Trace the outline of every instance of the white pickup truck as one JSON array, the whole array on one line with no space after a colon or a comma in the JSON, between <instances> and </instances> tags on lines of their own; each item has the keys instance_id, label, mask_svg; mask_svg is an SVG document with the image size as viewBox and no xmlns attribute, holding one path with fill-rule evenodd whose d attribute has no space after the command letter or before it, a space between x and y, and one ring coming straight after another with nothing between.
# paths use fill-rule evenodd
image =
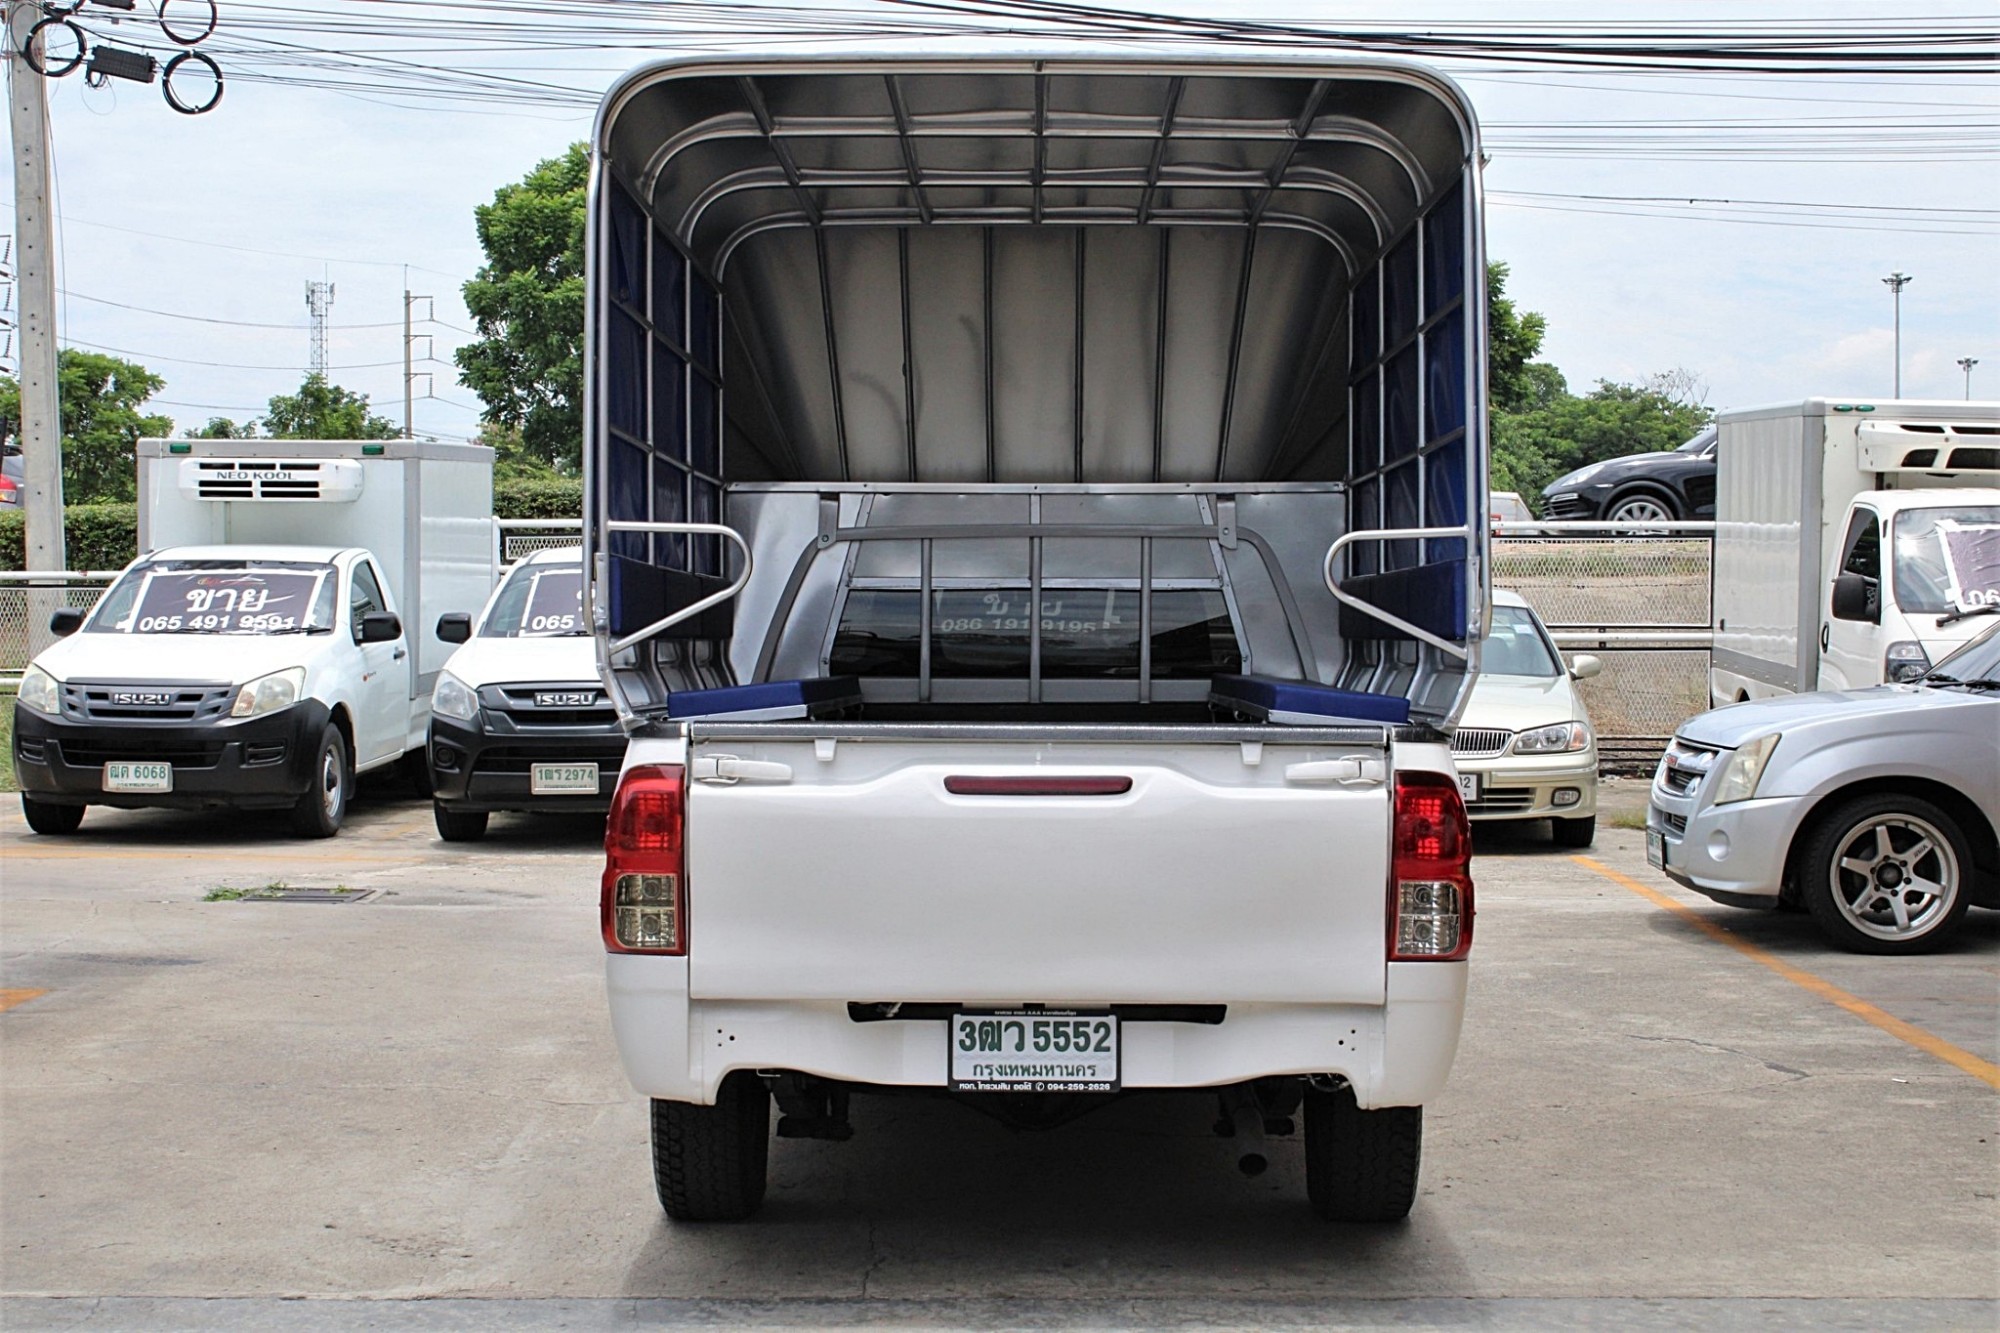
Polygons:
<instances>
[{"instance_id":1,"label":"white pickup truck","mask_svg":"<svg viewBox=\"0 0 2000 1333\"><path fill-rule=\"evenodd\" d=\"M775 1100L778 1137L847 1138L850 1097L884 1089L934 1089L1021 1126L1052 1127L1129 1091L1175 1089L1218 1098L1250 1171L1303 1103L1307 1193L1324 1218L1396 1220L1416 1199L1423 1106L1443 1085L1458 1043L1474 921L1467 824L1448 749L1488 612L1480 150L1471 110L1448 80L1412 64L1301 53L1151 58L1063 52L709 56L644 67L609 93L595 135L590 229L586 588L603 678L631 738L608 824L600 909L612 1026L629 1079L652 1103L654 1181L673 1219L741 1219L762 1201Z\"/></svg>"},{"instance_id":2,"label":"white pickup truck","mask_svg":"<svg viewBox=\"0 0 2000 1333\"><path fill-rule=\"evenodd\" d=\"M450 647L429 630L441 609L479 603L494 583L490 449L424 441L139 441L139 556L88 613L58 611L50 628L63 637L28 666L15 704L12 759L27 823L40 835L67 834L79 828L87 807L288 809L299 836L327 837L340 830L356 775L423 752L433 685Z\"/></svg>"}]
</instances>

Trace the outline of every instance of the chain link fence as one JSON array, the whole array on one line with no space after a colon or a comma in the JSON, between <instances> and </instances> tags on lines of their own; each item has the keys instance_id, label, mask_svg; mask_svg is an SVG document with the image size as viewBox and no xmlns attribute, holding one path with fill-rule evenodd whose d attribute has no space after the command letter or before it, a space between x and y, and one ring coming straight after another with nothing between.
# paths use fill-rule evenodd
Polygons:
<instances>
[{"instance_id":1,"label":"chain link fence","mask_svg":"<svg viewBox=\"0 0 2000 1333\"><path fill-rule=\"evenodd\" d=\"M582 524L580 519L496 519L499 564L504 567L545 549L580 546Z\"/></svg>"},{"instance_id":2,"label":"chain link fence","mask_svg":"<svg viewBox=\"0 0 2000 1333\"><path fill-rule=\"evenodd\" d=\"M33 655L53 640L47 620L55 610L67 607L86 611L92 608L117 573L92 571L45 573L0 572L0 690L11 692L17 688L22 674Z\"/></svg>"},{"instance_id":3,"label":"chain link fence","mask_svg":"<svg viewBox=\"0 0 2000 1333\"><path fill-rule=\"evenodd\" d=\"M1593 653L1603 661L1603 673L1578 685L1595 726L1607 770L1649 770L1680 722L1708 708L1712 523L1661 524L1663 531L1634 535L1591 524L1514 524L1498 526L1492 545L1494 586L1518 592L1534 607L1564 651Z\"/></svg>"}]
</instances>

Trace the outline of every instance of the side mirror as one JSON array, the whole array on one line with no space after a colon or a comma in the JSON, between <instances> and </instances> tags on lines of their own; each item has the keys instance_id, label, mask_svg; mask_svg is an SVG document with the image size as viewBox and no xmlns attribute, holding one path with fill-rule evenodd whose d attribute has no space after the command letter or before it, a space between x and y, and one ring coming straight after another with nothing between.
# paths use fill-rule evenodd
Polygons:
<instances>
[{"instance_id":1,"label":"side mirror","mask_svg":"<svg viewBox=\"0 0 2000 1333\"><path fill-rule=\"evenodd\" d=\"M403 632L399 616L392 612L377 611L365 613L362 617L359 640L362 644L389 642L401 638Z\"/></svg>"},{"instance_id":2,"label":"side mirror","mask_svg":"<svg viewBox=\"0 0 2000 1333\"><path fill-rule=\"evenodd\" d=\"M471 636L472 627L471 616L467 613L445 613L439 617L436 627L436 637L446 643L461 644L467 642Z\"/></svg>"},{"instance_id":3,"label":"side mirror","mask_svg":"<svg viewBox=\"0 0 2000 1333\"><path fill-rule=\"evenodd\" d=\"M1603 668L1603 662L1599 657L1589 654L1578 654L1570 661L1569 674L1574 680L1584 680L1599 676Z\"/></svg>"},{"instance_id":4,"label":"side mirror","mask_svg":"<svg viewBox=\"0 0 2000 1333\"><path fill-rule=\"evenodd\" d=\"M1831 613L1834 619L1880 624L1879 586L1878 581L1854 572L1841 572L1833 581L1831 596Z\"/></svg>"},{"instance_id":5,"label":"side mirror","mask_svg":"<svg viewBox=\"0 0 2000 1333\"><path fill-rule=\"evenodd\" d=\"M66 637L80 628L85 618L85 612L74 608L64 608L55 611L50 617L49 630L58 637Z\"/></svg>"}]
</instances>

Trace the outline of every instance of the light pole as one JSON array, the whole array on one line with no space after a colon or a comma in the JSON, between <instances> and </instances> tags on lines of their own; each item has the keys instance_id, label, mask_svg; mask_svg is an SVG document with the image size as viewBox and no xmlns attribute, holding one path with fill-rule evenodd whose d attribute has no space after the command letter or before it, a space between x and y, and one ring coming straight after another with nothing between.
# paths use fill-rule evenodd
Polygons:
<instances>
[{"instance_id":1,"label":"light pole","mask_svg":"<svg viewBox=\"0 0 2000 1333\"><path fill-rule=\"evenodd\" d=\"M1913 280L1912 276L1898 271L1881 280L1891 288L1894 300L1894 397L1900 399L1900 294L1903 287Z\"/></svg>"},{"instance_id":2,"label":"light pole","mask_svg":"<svg viewBox=\"0 0 2000 1333\"><path fill-rule=\"evenodd\" d=\"M1965 388L1964 395L1966 400L1970 400L1970 377L1973 367L1978 364L1978 358L1964 357L1957 360L1957 364L1965 374Z\"/></svg>"}]
</instances>

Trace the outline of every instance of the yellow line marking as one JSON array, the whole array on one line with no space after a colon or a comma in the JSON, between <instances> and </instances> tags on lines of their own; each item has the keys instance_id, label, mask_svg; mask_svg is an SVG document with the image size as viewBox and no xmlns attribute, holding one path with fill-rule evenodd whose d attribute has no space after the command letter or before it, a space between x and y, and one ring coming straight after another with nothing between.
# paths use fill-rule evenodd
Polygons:
<instances>
[{"instance_id":1,"label":"yellow line marking","mask_svg":"<svg viewBox=\"0 0 2000 1333\"><path fill-rule=\"evenodd\" d=\"M0 989L0 1013L49 993L45 989Z\"/></svg>"},{"instance_id":2,"label":"yellow line marking","mask_svg":"<svg viewBox=\"0 0 2000 1333\"><path fill-rule=\"evenodd\" d=\"M1572 860L1677 915L1706 934L1768 968L1799 987L1847 1011L1883 1031L1999 1090L2000 1067L1956 1046L1786 962L1758 946L1736 936L1674 899L1589 857L1575 856Z\"/></svg>"}]
</instances>

